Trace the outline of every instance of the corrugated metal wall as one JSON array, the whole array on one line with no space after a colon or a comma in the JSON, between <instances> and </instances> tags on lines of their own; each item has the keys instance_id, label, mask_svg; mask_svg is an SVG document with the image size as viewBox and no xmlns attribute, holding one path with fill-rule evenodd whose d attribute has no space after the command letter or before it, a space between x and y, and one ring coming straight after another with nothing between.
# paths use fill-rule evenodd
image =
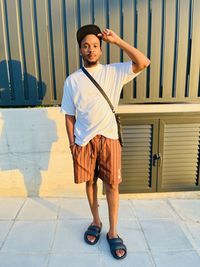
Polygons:
<instances>
[{"instance_id":1,"label":"corrugated metal wall","mask_svg":"<svg viewBox=\"0 0 200 267\"><path fill-rule=\"evenodd\" d=\"M67 75L80 67L81 61L76 40L76 32L79 26L89 23L96 23L102 28L111 28L127 41L135 46L151 59L151 66L123 90L121 103L194 102L200 102L199 70L200 60L200 0L83 0L0 0L0 106L56 105L61 103L63 83ZM119 49L112 45L103 44L104 53L102 57L102 63L127 61L128 57Z\"/></svg>"}]
</instances>

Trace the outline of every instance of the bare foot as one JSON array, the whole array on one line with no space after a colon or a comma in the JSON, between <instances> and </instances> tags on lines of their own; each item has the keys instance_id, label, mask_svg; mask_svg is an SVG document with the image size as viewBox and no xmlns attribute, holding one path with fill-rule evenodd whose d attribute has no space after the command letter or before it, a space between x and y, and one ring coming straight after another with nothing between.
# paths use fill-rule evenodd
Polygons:
<instances>
[{"instance_id":1,"label":"bare foot","mask_svg":"<svg viewBox=\"0 0 200 267\"><path fill-rule=\"evenodd\" d=\"M88 242L89 241L92 243L94 243L96 239L96 237L89 235L87 235ZM97 226L101 228L102 227L102 223L101 222L98 224L97 224L93 222L90 226Z\"/></svg>"},{"instance_id":2,"label":"bare foot","mask_svg":"<svg viewBox=\"0 0 200 267\"><path fill-rule=\"evenodd\" d=\"M120 249L116 250L116 254L119 258L120 257L124 256L125 252L123 249ZM108 235L109 239L116 238L118 238L118 235L117 234L113 235L110 235L108 232Z\"/></svg>"}]
</instances>

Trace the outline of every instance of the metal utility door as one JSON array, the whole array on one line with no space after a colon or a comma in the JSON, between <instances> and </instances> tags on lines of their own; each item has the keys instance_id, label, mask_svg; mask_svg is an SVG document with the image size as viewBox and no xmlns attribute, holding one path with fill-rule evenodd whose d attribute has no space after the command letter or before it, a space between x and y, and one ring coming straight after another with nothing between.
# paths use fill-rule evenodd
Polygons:
<instances>
[{"instance_id":1,"label":"metal utility door","mask_svg":"<svg viewBox=\"0 0 200 267\"><path fill-rule=\"evenodd\" d=\"M154 119L134 119L130 117L126 117L123 121L123 132L125 145L122 150L122 172L123 182L120 187L120 193L147 192L156 192L157 165L153 162L153 155L157 154L158 148L158 120Z\"/></svg>"},{"instance_id":2,"label":"metal utility door","mask_svg":"<svg viewBox=\"0 0 200 267\"><path fill-rule=\"evenodd\" d=\"M125 145L122 151L122 173L123 181L120 187L120 193L150 192L181 191L200 190L199 172L200 136L200 116L177 116L167 117L159 116L152 118L148 116L146 118L139 116L138 118L130 114L128 115L122 115L123 128Z\"/></svg>"},{"instance_id":3,"label":"metal utility door","mask_svg":"<svg viewBox=\"0 0 200 267\"><path fill-rule=\"evenodd\" d=\"M200 131L200 118L167 118L160 120L159 143L159 155L161 159L158 168L158 180L157 191L177 191L200 190L199 177L199 159Z\"/></svg>"}]
</instances>

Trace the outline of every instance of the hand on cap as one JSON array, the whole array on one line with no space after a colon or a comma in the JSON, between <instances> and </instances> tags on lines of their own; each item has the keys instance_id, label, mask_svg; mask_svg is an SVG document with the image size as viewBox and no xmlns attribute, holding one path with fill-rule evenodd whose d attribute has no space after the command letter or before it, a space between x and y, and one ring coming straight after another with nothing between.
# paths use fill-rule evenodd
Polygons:
<instances>
[{"instance_id":1,"label":"hand on cap","mask_svg":"<svg viewBox=\"0 0 200 267\"><path fill-rule=\"evenodd\" d=\"M103 33L96 35L103 38L102 39L106 42L115 44L119 44L119 43L121 39L115 32L109 29L106 29L101 32Z\"/></svg>"}]
</instances>

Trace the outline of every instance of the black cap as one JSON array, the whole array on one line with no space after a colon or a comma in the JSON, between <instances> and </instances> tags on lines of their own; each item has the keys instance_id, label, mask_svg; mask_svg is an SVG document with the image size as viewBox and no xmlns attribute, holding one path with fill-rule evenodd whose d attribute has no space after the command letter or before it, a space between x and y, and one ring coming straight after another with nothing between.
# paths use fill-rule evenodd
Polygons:
<instances>
[{"instance_id":1,"label":"black cap","mask_svg":"<svg viewBox=\"0 0 200 267\"><path fill-rule=\"evenodd\" d=\"M91 24L87 24L89 25L85 25L79 28L77 32L77 40L79 44L79 48L81 46L81 42L84 38L85 36L89 34L93 34L97 36L98 37L100 41L100 44L101 46L102 38L98 36L97 35L102 32L101 31L100 29L97 25Z\"/></svg>"}]
</instances>

